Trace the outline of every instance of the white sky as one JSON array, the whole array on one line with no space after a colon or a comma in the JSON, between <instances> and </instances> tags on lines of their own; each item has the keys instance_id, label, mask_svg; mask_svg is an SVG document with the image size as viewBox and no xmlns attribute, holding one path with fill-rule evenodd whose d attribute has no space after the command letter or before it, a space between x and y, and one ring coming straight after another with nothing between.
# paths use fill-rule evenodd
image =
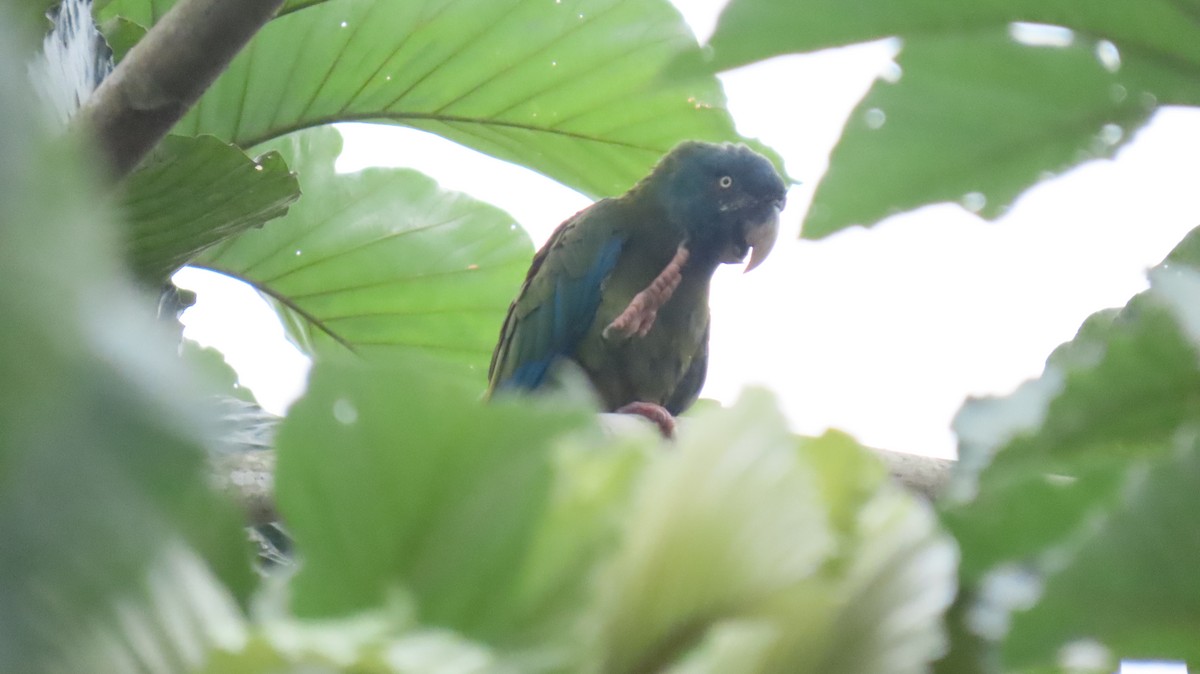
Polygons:
<instances>
[{"instance_id":1,"label":"white sky","mask_svg":"<svg viewBox=\"0 0 1200 674\"><path fill-rule=\"evenodd\" d=\"M1002 394L1040 372L1047 355L1097 309L1121 305L1146 286L1144 273L1200 222L1200 110L1165 109L1111 161L1094 161L1028 192L1002 220L988 224L954 205L933 206L890 219L870 230L854 229L815 243L796 239L801 219L847 116L892 54L889 45L876 44L772 60L723 75L731 112L742 134L759 138L784 155L790 173L804 182L790 193L781 236L768 262L749 275L724 268L714 281L710 373L703 395L730 403L745 385L763 385L776 392L795 430L812 434L836 426L870 445L922 454L953 456L950 420L967 395ZM450 189L462 190L509 211L540 245L560 221L589 203L584 197L538 174L491 159L422 133L396 127L343 125L346 146L337 168L346 172L374 165L416 167ZM252 291L207 274L185 270L175 280L201 293L197 306L185 314L186 336L221 349L265 407L280 412L302 389L307 361L283 340L281 327ZM702 39L709 34L721 2L676 2Z\"/></svg>"}]
</instances>

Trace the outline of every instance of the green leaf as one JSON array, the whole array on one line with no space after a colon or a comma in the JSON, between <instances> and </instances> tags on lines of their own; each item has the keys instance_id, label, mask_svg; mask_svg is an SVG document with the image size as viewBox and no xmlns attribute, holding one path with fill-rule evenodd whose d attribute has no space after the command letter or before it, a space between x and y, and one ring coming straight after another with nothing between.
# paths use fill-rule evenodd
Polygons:
<instances>
[{"instance_id":1,"label":"green leaf","mask_svg":"<svg viewBox=\"0 0 1200 674\"><path fill-rule=\"evenodd\" d=\"M559 440L551 456L553 474L548 499L526 553L523 567L511 598L517 644L540 644L541 657L561 668L578 665L580 656L578 636L590 620L587 608L595 603L594 577L618 543L629 502L647 463L662 446L657 436L635 433L623 436L599 437L577 434Z\"/></svg>"},{"instance_id":2,"label":"green leaf","mask_svg":"<svg viewBox=\"0 0 1200 674\"><path fill-rule=\"evenodd\" d=\"M291 136L273 145L299 173L304 197L283 217L215 248L196 260L197 265L241 278L297 314L287 324L299 345L308 345L318 353L350 349L363 356L416 351L448 356L477 369L486 368L502 319L528 265L532 249L527 236L506 213L458 193L441 191L432 180L410 170L374 169L347 175L334 174L333 165L341 147L341 137L330 127Z\"/></svg>"},{"instance_id":3,"label":"green leaf","mask_svg":"<svg viewBox=\"0 0 1200 674\"><path fill-rule=\"evenodd\" d=\"M121 16L115 16L98 26L111 50L114 62L120 62L134 45L146 34L147 30L144 26Z\"/></svg>"},{"instance_id":4,"label":"green leaf","mask_svg":"<svg viewBox=\"0 0 1200 674\"><path fill-rule=\"evenodd\" d=\"M738 141L719 82L709 74L684 81L661 78L661 68L679 55L697 49L695 39L668 1L551 0L442 0L417 4L384 0L332 0L274 19L261 31L174 131L189 136L208 132L245 148L301 128L338 121L369 120L400 124L428 131L488 154L526 166L593 196L620 194L644 176L665 152L682 140ZM122 6L138 4L129 0L111 4L104 15L123 14L139 22L148 18Z\"/></svg>"},{"instance_id":5,"label":"green leaf","mask_svg":"<svg viewBox=\"0 0 1200 674\"><path fill-rule=\"evenodd\" d=\"M650 465L627 518L621 547L601 581L599 632L595 655L606 672L659 671L703 642L708 630L726 619L760 613L760 604L813 575L833 550L834 540L813 474L794 451L794 441L768 401L761 396L730 409L723 419L714 414L699 417L680 429L677 449Z\"/></svg>"},{"instance_id":6,"label":"green leaf","mask_svg":"<svg viewBox=\"0 0 1200 674\"><path fill-rule=\"evenodd\" d=\"M183 338L180 348L180 355L193 371L198 373L208 381L210 390L251 403L256 402L253 393L247 388L241 386L237 372L230 366L221 352L213 347L203 347L193 340Z\"/></svg>"},{"instance_id":7,"label":"green leaf","mask_svg":"<svg viewBox=\"0 0 1200 674\"><path fill-rule=\"evenodd\" d=\"M485 645L448 630L418 628L413 625L411 607L397 603L376 611L360 612L349 618L315 621L298 619L284 614L265 616L244 648L214 654L203 671L209 674L278 674L285 672L300 674L333 674L340 671L361 674L509 674L532 671L527 667L514 668Z\"/></svg>"},{"instance_id":8,"label":"green leaf","mask_svg":"<svg viewBox=\"0 0 1200 674\"><path fill-rule=\"evenodd\" d=\"M804 225L804 237L819 238L854 224L870 225L889 215L938 201L960 201L990 219L1002 214L1018 194L1038 180L1092 158L1109 156L1138 129L1160 104L1200 105L1200 10L1185 3L1163 0L1080 3L1074 0L956 3L919 0L861 2L852 12L833 0L797 4L775 0L733 0L723 13L710 45L714 55L705 68L723 69L783 53L809 51L894 36L904 38L896 83L880 81L853 113ZM1046 40L1058 46L1033 48L1020 44ZM1065 27L1054 34L1047 26Z\"/></svg>"},{"instance_id":9,"label":"green leaf","mask_svg":"<svg viewBox=\"0 0 1200 674\"><path fill-rule=\"evenodd\" d=\"M1186 535L1168 539L1152 509L1177 508L1195 489L1183 488L1172 474L1192 475L1194 456L1191 446L1200 418L1200 272L1188 265L1194 248L1191 236L1151 276L1152 287L1118 312L1104 311L1085 322L1076 339L1054 351L1044 375L1007 398L969 402L956 419L961 458L953 488L942 505L944 522L957 536L963 551L962 579L969 599L961 609L954 653L1002 648L1010 665L1053 665L1061 647L1082 639L1098 639L1118 657L1183 658L1178 635L1192 632L1196 617L1185 612L1193 589L1172 579L1171 597L1152 580L1172 567L1194 566ZM1148 604L1157 602L1169 607L1152 630L1134 627L1129 621L1144 623ZM1134 535L1157 537L1170 543L1133 543ZM1044 587L1048 606L1038 604Z\"/></svg>"},{"instance_id":10,"label":"green leaf","mask_svg":"<svg viewBox=\"0 0 1200 674\"><path fill-rule=\"evenodd\" d=\"M229 645L241 638L241 616L236 601L245 599L252 583L248 552L237 514L209 490L205 467L206 417L188 372L181 367L170 341L145 310L146 298L135 290L120 265L117 231L98 189L83 169L98 164L63 138L50 139L45 132L46 114L28 88L25 59L15 53L8 4L0 5L0 154L0 314L0 381L0 588L0 603L7 607L0 628L0 672L116 671L173 671L196 665L212 645Z\"/></svg>"},{"instance_id":11,"label":"green leaf","mask_svg":"<svg viewBox=\"0 0 1200 674\"><path fill-rule=\"evenodd\" d=\"M1200 301L1200 281L1185 286L1180 279L1199 278L1196 271L1179 264L1169 272L1161 268L1152 275L1152 289L1134 298L1116 317L1104 312L1086 322L1075 340L1055 351L1041 379L1025 385L1009 398L968 401L955 420L955 430L960 438L960 462L951 494L958 502L968 502L990 483L1001 486L1008 478L1025 479L1031 468L1067 474L1089 467L1104 467L1109 462L1161 452L1164 444L1183 426L1200 420L1200 367L1196 338L1187 330L1186 313L1193 302Z\"/></svg>"},{"instance_id":12,"label":"green leaf","mask_svg":"<svg viewBox=\"0 0 1200 674\"><path fill-rule=\"evenodd\" d=\"M862 0L850 11L839 0L812 0L801 5L785 0L731 0L723 11L709 46L713 49L712 68L725 69L780 54L810 51L890 37L962 36L982 30L1004 28L1014 21L1066 27L1096 39L1107 39L1121 48L1122 59L1142 58L1174 66L1182 75L1200 68L1200 45L1196 40L1196 20L1200 12L1193 4L1168 0L1113 0L1102 3L1081 3L1076 0L987 0L971 3L947 3L936 0Z\"/></svg>"},{"instance_id":13,"label":"green leaf","mask_svg":"<svg viewBox=\"0 0 1200 674\"><path fill-rule=\"evenodd\" d=\"M279 12L280 16L312 6L321 4L328 0L286 0Z\"/></svg>"},{"instance_id":14,"label":"green leaf","mask_svg":"<svg viewBox=\"0 0 1200 674\"><path fill-rule=\"evenodd\" d=\"M411 592L422 624L449 627L476 638L495 638L511 631L512 597L526 552L548 498L551 481L550 444L554 438L582 421L580 413L535 408L520 402L481 404L473 380L463 379L431 357L388 359L373 364L329 362L314 366L307 395L295 405L280 431L277 496L304 563L293 585L294 609L301 615L334 615L382 605L390 589Z\"/></svg>"},{"instance_id":15,"label":"green leaf","mask_svg":"<svg viewBox=\"0 0 1200 674\"><path fill-rule=\"evenodd\" d=\"M1108 69L1097 56L1095 41L1080 36L1067 46L1027 46L1014 41L1005 31L907 40L897 62L903 74L896 82L879 81L854 111L833 154L804 225L804 237L819 238L854 224L870 225L890 215L933 202L956 201L990 219L1001 215L1021 192L1048 173L1058 173L1087 159L1108 157L1146 121L1159 101L1200 103L1200 88L1193 83L1200 69L1182 79L1176 71L1133 54L1124 57L1119 68Z\"/></svg>"},{"instance_id":16,"label":"green leaf","mask_svg":"<svg viewBox=\"0 0 1200 674\"><path fill-rule=\"evenodd\" d=\"M146 279L159 283L210 246L283 215L300 195L299 183L278 153L268 152L252 160L239 149L209 136L191 137L167 136L147 159L123 184L122 203L128 225L128 246L134 271Z\"/></svg>"},{"instance_id":17,"label":"green leaf","mask_svg":"<svg viewBox=\"0 0 1200 674\"><path fill-rule=\"evenodd\" d=\"M650 465L628 514L621 545L597 587L597 634L593 645L594 671L757 672L920 672L938 654L942 642L940 617L955 589L953 545L938 532L930 509L888 481L879 463L849 438L835 433L797 445L768 395L754 391L730 409L703 414L681 428L676 448Z\"/></svg>"},{"instance_id":18,"label":"green leaf","mask_svg":"<svg viewBox=\"0 0 1200 674\"><path fill-rule=\"evenodd\" d=\"M1121 659L1200 661L1200 643L1196 638L1196 625L1200 618L1200 583L1194 574L1200 555L1200 534L1195 525L1194 516L1200 508L1200 454L1194 436L1174 455L1148 465L1139 461L1130 467L1117 504L1107 515L1062 546L1069 549L1071 564L1043 563L1044 585L1038 605L1029 612L1014 614L1012 630L1004 645L1005 662L1015 667L1054 662L1063 646L1086 638L1106 647L1112 662Z\"/></svg>"},{"instance_id":19,"label":"green leaf","mask_svg":"<svg viewBox=\"0 0 1200 674\"><path fill-rule=\"evenodd\" d=\"M125 20L143 27L152 27L179 0L93 0L93 13L98 23L102 25L110 25L109 22L119 17Z\"/></svg>"},{"instance_id":20,"label":"green leaf","mask_svg":"<svg viewBox=\"0 0 1200 674\"><path fill-rule=\"evenodd\" d=\"M1032 558L1076 529L1089 513L1111 507L1129 459L1160 455L1181 428L1200 421L1200 365L1195 344L1180 325L1178 307L1200 299L1200 291L1183 300L1171 300L1161 279L1150 292L1135 298L1116 317L1104 312L1085 323L1076 339L1055 351L1041 379L1026 384L1008 398L967 401L954 422L960 441L960 458L944 507L944 519L963 545L963 577L973 582L998 562Z\"/></svg>"},{"instance_id":21,"label":"green leaf","mask_svg":"<svg viewBox=\"0 0 1200 674\"><path fill-rule=\"evenodd\" d=\"M27 0L23 2L9 3L13 6L18 7L17 11L6 13L16 21L10 33L13 39L20 39L19 46L24 47L32 46L39 39L45 35L52 25L47 16L59 4L57 0Z\"/></svg>"},{"instance_id":22,"label":"green leaf","mask_svg":"<svg viewBox=\"0 0 1200 674\"><path fill-rule=\"evenodd\" d=\"M944 650L942 615L951 602L956 589L955 569L957 558L954 542L940 530L929 506L893 482L880 461L850 437L835 431L816 438L803 440L801 450L820 475L821 493L839 535L839 554L826 564L821 575L805 590L815 596L798 600L795 620L808 622L807 634L792 641L787 658L778 658L776 671L807 671L857 673L927 672L929 662Z\"/></svg>"}]
</instances>

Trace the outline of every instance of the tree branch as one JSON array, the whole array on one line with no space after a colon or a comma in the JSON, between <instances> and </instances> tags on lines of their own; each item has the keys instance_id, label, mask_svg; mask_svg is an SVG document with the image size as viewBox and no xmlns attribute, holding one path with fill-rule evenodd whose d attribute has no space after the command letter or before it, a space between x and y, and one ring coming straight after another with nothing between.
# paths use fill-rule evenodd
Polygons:
<instances>
[{"instance_id":1,"label":"tree branch","mask_svg":"<svg viewBox=\"0 0 1200 674\"><path fill-rule=\"evenodd\" d=\"M276 14L284 0L180 0L130 51L117 67L101 84L80 112L80 123L89 128L117 180L129 173L187 112L260 28Z\"/></svg>"}]
</instances>

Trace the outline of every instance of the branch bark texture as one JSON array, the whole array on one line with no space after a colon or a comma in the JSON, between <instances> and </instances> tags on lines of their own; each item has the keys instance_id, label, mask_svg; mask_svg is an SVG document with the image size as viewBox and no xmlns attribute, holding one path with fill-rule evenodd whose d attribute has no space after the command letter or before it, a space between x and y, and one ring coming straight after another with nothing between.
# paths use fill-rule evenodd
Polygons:
<instances>
[{"instance_id":1,"label":"branch bark texture","mask_svg":"<svg viewBox=\"0 0 1200 674\"><path fill-rule=\"evenodd\" d=\"M98 88L80 113L80 121L94 136L116 179L127 175L187 112L261 27L277 13L285 0L180 0L130 51Z\"/></svg>"}]
</instances>

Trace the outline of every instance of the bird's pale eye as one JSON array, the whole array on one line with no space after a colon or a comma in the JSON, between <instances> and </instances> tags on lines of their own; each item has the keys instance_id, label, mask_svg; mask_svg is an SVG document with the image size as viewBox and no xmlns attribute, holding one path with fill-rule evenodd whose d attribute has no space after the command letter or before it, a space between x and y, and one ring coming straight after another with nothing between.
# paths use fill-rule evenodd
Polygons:
<instances>
[{"instance_id":1,"label":"bird's pale eye","mask_svg":"<svg viewBox=\"0 0 1200 674\"><path fill-rule=\"evenodd\" d=\"M728 188L732 186L733 180L731 176L726 175L719 178L718 183L721 188Z\"/></svg>"}]
</instances>

